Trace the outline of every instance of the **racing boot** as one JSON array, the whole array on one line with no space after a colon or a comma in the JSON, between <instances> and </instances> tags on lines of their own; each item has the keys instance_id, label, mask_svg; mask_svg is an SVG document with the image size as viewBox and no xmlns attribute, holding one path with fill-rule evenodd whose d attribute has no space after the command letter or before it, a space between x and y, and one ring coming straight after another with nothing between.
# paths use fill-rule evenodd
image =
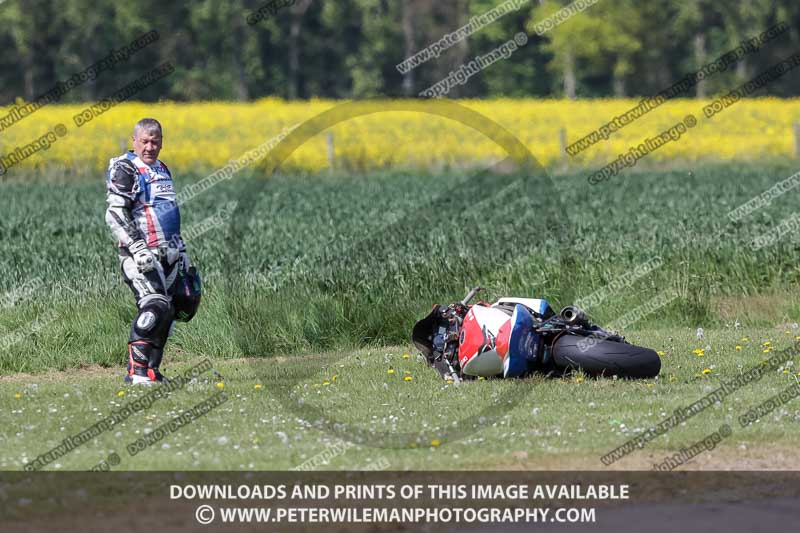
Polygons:
<instances>
[{"instance_id":1,"label":"racing boot","mask_svg":"<svg viewBox=\"0 0 800 533\"><path fill-rule=\"evenodd\" d=\"M161 381L169 381L160 371L159 368L163 353L163 348L157 348L151 344L145 341L134 341L129 344L128 374L125 377L125 382L133 384L138 384L151 385Z\"/></svg>"}]
</instances>

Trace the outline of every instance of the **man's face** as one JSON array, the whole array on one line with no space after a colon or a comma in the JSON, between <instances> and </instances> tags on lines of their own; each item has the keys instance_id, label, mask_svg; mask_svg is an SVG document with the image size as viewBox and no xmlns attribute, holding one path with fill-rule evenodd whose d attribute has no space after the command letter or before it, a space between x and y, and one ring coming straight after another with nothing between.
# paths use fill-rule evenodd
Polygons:
<instances>
[{"instance_id":1,"label":"man's face","mask_svg":"<svg viewBox=\"0 0 800 533\"><path fill-rule=\"evenodd\" d=\"M161 133L157 131L152 133L147 132L143 130L140 130L133 138L133 143L134 153L146 164L151 165L157 161L162 145L162 140Z\"/></svg>"}]
</instances>

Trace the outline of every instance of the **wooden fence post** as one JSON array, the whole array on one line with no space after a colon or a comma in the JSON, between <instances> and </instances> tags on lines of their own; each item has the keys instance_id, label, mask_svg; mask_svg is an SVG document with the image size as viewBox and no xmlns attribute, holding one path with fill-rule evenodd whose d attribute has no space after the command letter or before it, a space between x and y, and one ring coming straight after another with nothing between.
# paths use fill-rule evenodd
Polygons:
<instances>
[{"instance_id":1,"label":"wooden fence post","mask_svg":"<svg viewBox=\"0 0 800 533\"><path fill-rule=\"evenodd\" d=\"M567 133L565 128L561 126L559 140L560 144L561 160L562 170L566 170L568 167L568 155L566 150L567 146Z\"/></svg>"},{"instance_id":2,"label":"wooden fence post","mask_svg":"<svg viewBox=\"0 0 800 533\"><path fill-rule=\"evenodd\" d=\"M327 156L330 172L334 171L335 167L335 157L334 136L332 132L328 131L326 136L327 146Z\"/></svg>"}]
</instances>

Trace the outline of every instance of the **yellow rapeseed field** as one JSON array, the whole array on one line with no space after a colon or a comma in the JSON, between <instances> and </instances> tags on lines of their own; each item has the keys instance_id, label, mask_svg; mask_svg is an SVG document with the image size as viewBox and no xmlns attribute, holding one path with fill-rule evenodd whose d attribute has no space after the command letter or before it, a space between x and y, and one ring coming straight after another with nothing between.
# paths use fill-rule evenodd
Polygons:
<instances>
[{"instance_id":1,"label":"yellow rapeseed field","mask_svg":"<svg viewBox=\"0 0 800 533\"><path fill-rule=\"evenodd\" d=\"M753 161L794 155L793 123L800 122L800 99L761 98L740 101L709 118L702 111L711 101L690 99L668 101L572 158L563 156L559 136L563 127L569 145L639 103L636 99L606 99L573 101L521 99L462 100L457 103L510 130L544 166L560 165L564 157L573 165L592 169L605 165L632 147L678 123L691 113L698 123L675 142L669 142L647 157L647 162L682 161ZM344 103L330 100L292 101L265 99L250 103L123 103L106 110L78 128L74 119L87 105L48 105L8 126L13 107L3 107L0 116L0 153L4 166L9 166L9 155L62 124L67 130L48 149L37 152L6 169L9 174L18 169L42 169L48 166L63 166L87 172L103 172L110 158L129 148L132 125L142 117L155 117L164 124L164 146L161 159L180 173L215 170L259 145L264 145L281 132ZM342 168L364 170L389 167L440 168L483 165L506 157L505 149L476 129L436 114L436 102L386 101L369 103L372 114L351 118L345 113L333 127L310 137L285 161L286 168L315 172L329 168L327 133L332 133L336 164ZM421 111L399 111L411 104L430 107L434 114Z\"/></svg>"}]
</instances>

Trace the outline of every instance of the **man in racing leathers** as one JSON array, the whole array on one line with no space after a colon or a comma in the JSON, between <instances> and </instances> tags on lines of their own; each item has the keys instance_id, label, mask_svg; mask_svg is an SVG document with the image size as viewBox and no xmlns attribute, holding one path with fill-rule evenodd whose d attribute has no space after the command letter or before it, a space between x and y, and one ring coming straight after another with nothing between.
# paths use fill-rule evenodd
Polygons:
<instances>
[{"instance_id":1,"label":"man in racing leathers","mask_svg":"<svg viewBox=\"0 0 800 533\"><path fill-rule=\"evenodd\" d=\"M125 281L135 295L138 312L131 329L128 347L128 370L125 380L137 384L151 384L165 379L159 370L166 341L171 332L174 320L190 321L199 305L201 291L200 280L190 262L180 235L180 216L171 172L158 158L162 145L162 127L156 119L144 118L135 125L133 135L133 150L110 160L107 177L107 203L106 220L119 244L119 257Z\"/></svg>"}]
</instances>

